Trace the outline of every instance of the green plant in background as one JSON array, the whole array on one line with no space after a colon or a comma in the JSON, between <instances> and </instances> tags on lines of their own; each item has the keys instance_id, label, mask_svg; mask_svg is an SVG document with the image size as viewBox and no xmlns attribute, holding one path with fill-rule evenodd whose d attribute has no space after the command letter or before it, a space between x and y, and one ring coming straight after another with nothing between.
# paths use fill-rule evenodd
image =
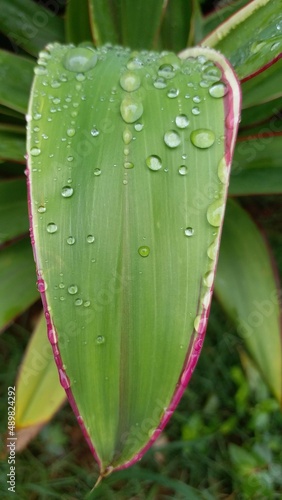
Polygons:
<instances>
[{"instance_id":1,"label":"green plant in background","mask_svg":"<svg viewBox=\"0 0 282 500\"><path fill-rule=\"evenodd\" d=\"M1 117L1 189L0 318L3 329L38 298L30 242L24 236L28 226L25 181L21 178L25 144L23 115L26 111L34 71L35 77L28 115L28 141L31 227L35 245L39 290L43 295L49 333L60 375L82 428L94 443L103 474L133 463L157 436L170 417L195 366L202 343L209 308L225 202L228 172L237 124L239 96L237 83L230 66L219 53L203 48L184 50L180 55L147 53L143 50L178 51L195 44L218 49L230 61L242 84L242 118L232 166L229 192L232 196L263 195L281 192L280 138L281 134L281 1L235 2L203 19L198 2L118 2L113 6L93 0L82 4L73 0L68 3L64 19L30 1L3 2L2 30L22 54L1 51L2 83L0 87ZM272 393L281 405L281 345L279 291L268 246L247 211L235 199L227 203L215 288L216 295L238 331ZM62 388L53 391L56 367L41 336L43 323L39 325L25 358L18 378L17 427L28 433L23 442L47 421L64 400ZM242 457L234 444L229 451L235 468L245 461L255 468L263 460L252 454ZM195 425L201 430L203 424L197 418L186 423L184 435L188 438ZM38 66L26 53L35 56L48 44L48 48L39 54ZM80 44L79 48L49 42L63 42ZM102 46L107 43L119 44L117 50ZM245 494L253 494L248 483ZM86 39L93 40L97 50Z\"/></svg>"}]
</instances>

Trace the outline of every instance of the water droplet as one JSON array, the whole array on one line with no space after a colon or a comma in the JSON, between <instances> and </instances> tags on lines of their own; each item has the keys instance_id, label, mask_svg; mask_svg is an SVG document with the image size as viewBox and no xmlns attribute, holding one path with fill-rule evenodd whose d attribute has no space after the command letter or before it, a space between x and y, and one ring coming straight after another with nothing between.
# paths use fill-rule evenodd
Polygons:
<instances>
[{"instance_id":1,"label":"water droplet","mask_svg":"<svg viewBox=\"0 0 282 500\"><path fill-rule=\"evenodd\" d=\"M178 170L179 174L183 176L187 174L188 170L186 166L185 165L181 165Z\"/></svg>"},{"instance_id":2,"label":"water droplet","mask_svg":"<svg viewBox=\"0 0 282 500\"><path fill-rule=\"evenodd\" d=\"M75 242L76 241L74 237L73 236L69 236L67 239L67 243L70 245L73 245Z\"/></svg>"},{"instance_id":3,"label":"water droplet","mask_svg":"<svg viewBox=\"0 0 282 500\"><path fill-rule=\"evenodd\" d=\"M127 185L128 183L128 181L124 179L123 182L124 185Z\"/></svg>"},{"instance_id":4,"label":"water droplet","mask_svg":"<svg viewBox=\"0 0 282 500\"><path fill-rule=\"evenodd\" d=\"M95 168L94 171L94 175L96 176L100 176L101 174L101 169L97 168Z\"/></svg>"},{"instance_id":5,"label":"water droplet","mask_svg":"<svg viewBox=\"0 0 282 500\"><path fill-rule=\"evenodd\" d=\"M30 154L33 156L39 156L41 154L41 150L39 148L35 147L33 147L32 149L31 147Z\"/></svg>"},{"instance_id":6,"label":"water droplet","mask_svg":"<svg viewBox=\"0 0 282 500\"><path fill-rule=\"evenodd\" d=\"M228 175L229 173L226 162L225 157L223 157L220 161L218 165L218 176L220 180L223 184L227 184L228 180Z\"/></svg>"},{"instance_id":7,"label":"water droplet","mask_svg":"<svg viewBox=\"0 0 282 500\"><path fill-rule=\"evenodd\" d=\"M38 206L38 209L37 209L39 213L45 213L46 211L46 207L42 205Z\"/></svg>"},{"instance_id":8,"label":"water droplet","mask_svg":"<svg viewBox=\"0 0 282 500\"><path fill-rule=\"evenodd\" d=\"M86 48L79 47L77 48L72 48L68 51L63 60L63 64L66 69L70 71L79 73L87 71L93 68L97 63L98 58L96 52L90 49Z\"/></svg>"},{"instance_id":9,"label":"water droplet","mask_svg":"<svg viewBox=\"0 0 282 500\"><path fill-rule=\"evenodd\" d=\"M73 156L68 156L67 159L68 162L72 162L74 158Z\"/></svg>"},{"instance_id":10,"label":"water droplet","mask_svg":"<svg viewBox=\"0 0 282 500\"><path fill-rule=\"evenodd\" d=\"M132 138L132 134L130 130L129 129L125 129L123 132L123 140L126 145L127 145L131 142Z\"/></svg>"},{"instance_id":11,"label":"water droplet","mask_svg":"<svg viewBox=\"0 0 282 500\"><path fill-rule=\"evenodd\" d=\"M40 293L42 293L46 291L47 287L47 285L41 277L39 280L38 278L37 284L37 288Z\"/></svg>"},{"instance_id":12,"label":"water droplet","mask_svg":"<svg viewBox=\"0 0 282 500\"><path fill-rule=\"evenodd\" d=\"M187 227L184 231L185 236L189 237L193 236L194 232L194 229L191 227Z\"/></svg>"},{"instance_id":13,"label":"water droplet","mask_svg":"<svg viewBox=\"0 0 282 500\"><path fill-rule=\"evenodd\" d=\"M91 129L91 132L90 132L93 137L97 137L99 135L99 131L98 129L94 127L94 128Z\"/></svg>"},{"instance_id":14,"label":"water droplet","mask_svg":"<svg viewBox=\"0 0 282 500\"><path fill-rule=\"evenodd\" d=\"M222 82L220 82L213 84L209 89L209 93L212 97L217 98L221 98L225 96L226 95L228 91L228 87Z\"/></svg>"},{"instance_id":15,"label":"water droplet","mask_svg":"<svg viewBox=\"0 0 282 500\"><path fill-rule=\"evenodd\" d=\"M167 85L166 80L162 77L160 77L156 79L153 84L155 88L160 89L164 89Z\"/></svg>"},{"instance_id":16,"label":"water droplet","mask_svg":"<svg viewBox=\"0 0 282 500\"><path fill-rule=\"evenodd\" d=\"M75 134L75 129L73 128L71 128L67 130L67 133L68 137L73 137Z\"/></svg>"},{"instance_id":17,"label":"water droplet","mask_svg":"<svg viewBox=\"0 0 282 500\"><path fill-rule=\"evenodd\" d=\"M121 115L123 119L126 123L133 123L139 119L142 116L143 112L143 107L142 103L133 96L129 95L124 98L121 103L120 109Z\"/></svg>"},{"instance_id":18,"label":"water droplet","mask_svg":"<svg viewBox=\"0 0 282 500\"><path fill-rule=\"evenodd\" d=\"M196 316L196 317L194 321L194 328L196 331L196 332L200 333L202 330L202 319L201 315L200 315Z\"/></svg>"},{"instance_id":19,"label":"water droplet","mask_svg":"<svg viewBox=\"0 0 282 500\"><path fill-rule=\"evenodd\" d=\"M218 250L218 243L219 245L217 238L208 248L207 253L208 257L212 260L215 260L217 256Z\"/></svg>"},{"instance_id":20,"label":"water droplet","mask_svg":"<svg viewBox=\"0 0 282 500\"><path fill-rule=\"evenodd\" d=\"M180 114L175 118L175 122L178 128L184 129L184 128L188 127L188 126L190 122L186 114Z\"/></svg>"},{"instance_id":21,"label":"water droplet","mask_svg":"<svg viewBox=\"0 0 282 500\"><path fill-rule=\"evenodd\" d=\"M139 132L140 130L141 132L144 127L144 124L138 123L134 125L134 129Z\"/></svg>"},{"instance_id":22,"label":"water droplet","mask_svg":"<svg viewBox=\"0 0 282 500\"><path fill-rule=\"evenodd\" d=\"M216 227L220 226L223 216L224 210L224 205L222 201L223 200L217 200L211 204L208 208L207 213L207 219L210 224L215 227Z\"/></svg>"},{"instance_id":23,"label":"water droplet","mask_svg":"<svg viewBox=\"0 0 282 500\"><path fill-rule=\"evenodd\" d=\"M168 90L167 95L170 98L176 98L179 94L179 89L173 88L172 88Z\"/></svg>"},{"instance_id":24,"label":"water droplet","mask_svg":"<svg viewBox=\"0 0 282 500\"><path fill-rule=\"evenodd\" d=\"M203 75L204 80L212 82L216 82L220 80L222 76L221 70L216 66L214 65L209 65L205 67L204 66Z\"/></svg>"},{"instance_id":25,"label":"water droplet","mask_svg":"<svg viewBox=\"0 0 282 500\"><path fill-rule=\"evenodd\" d=\"M100 335L98 336L97 336L96 340L96 344L100 345L104 343L105 343L105 337L101 335Z\"/></svg>"},{"instance_id":26,"label":"water droplet","mask_svg":"<svg viewBox=\"0 0 282 500\"><path fill-rule=\"evenodd\" d=\"M130 169L134 168L134 164L131 162L124 162L124 168L129 169Z\"/></svg>"},{"instance_id":27,"label":"water droplet","mask_svg":"<svg viewBox=\"0 0 282 500\"><path fill-rule=\"evenodd\" d=\"M69 294L73 295L77 293L78 292L78 288L77 285L72 285L68 287L68 290Z\"/></svg>"},{"instance_id":28,"label":"water droplet","mask_svg":"<svg viewBox=\"0 0 282 500\"><path fill-rule=\"evenodd\" d=\"M90 305L90 301L88 300L86 301L84 301L83 306L85 307L89 307Z\"/></svg>"},{"instance_id":29,"label":"water droplet","mask_svg":"<svg viewBox=\"0 0 282 500\"><path fill-rule=\"evenodd\" d=\"M164 141L168 147L169 146L171 148L176 148L181 142L180 136L179 135L177 131L171 130L164 134Z\"/></svg>"},{"instance_id":30,"label":"water droplet","mask_svg":"<svg viewBox=\"0 0 282 500\"><path fill-rule=\"evenodd\" d=\"M34 70L35 75L39 76L46 75L47 73L47 69L45 67L41 66L36 66L35 65Z\"/></svg>"},{"instance_id":31,"label":"water droplet","mask_svg":"<svg viewBox=\"0 0 282 500\"><path fill-rule=\"evenodd\" d=\"M43 114L38 113L34 113L33 118L34 120L38 120L41 119L42 115Z\"/></svg>"},{"instance_id":32,"label":"water droplet","mask_svg":"<svg viewBox=\"0 0 282 500\"><path fill-rule=\"evenodd\" d=\"M191 133L190 137L192 144L198 148L203 149L204 149L208 148L212 146L215 140L215 135L213 131L209 129L196 129Z\"/></svg>"},{"instance_id":33,"label":"water droplet","mask_svg":"<svg viewBox=\"0 0 282 500\"><path fill-rule=\"evenodd\" d=\"M157 171L161 169L162 167L162 162L160 157L156 155L150 155L146 160L146 164L149 168L149 169L153 171Z\"/></svg>"},{"instance_id":34,"label":"water droplet","mask_svg":"<svg viewBox=\"0 0 282 500\"><path fill-rule=\"evenodd\" d=\"M95 237L91 234L89 234L86 239L88 243L93 243L95 241Z\"/></svg>"},{"instance_id":35,"label":"water droplet","mask_svg":"<svg viewBox=\"0 0 282 500\"><path fill-rule=\"evenodd\" d=\"M51 234L55 233L56 232L58 228L56 224L52 222L48 224L47 227L47 232Z\"/></svg>"},{"instance_id":36,"label":"water droplet","mask_svg":"<svg viewBox=\"0 0 282 500\"><path fill-rule=\"evenodd\" d=\"M166 79L172 79L175 75L175 71L172 65L170 64L163 64L159 67L158 71L158 75Z\"/></svg>"},{"instance_id":37,"label":"water droplet","mask_svg":"<svg viewBox=\"0 0 282 500\"><path fill-rule=\"evenodd\" d=\"M150 252L150 248L147 246L141 246L138 248L138 252L141 257L146 257L148 256Z\"/></svg>"},{"instance_id":38,"label":"water droplet","mask_svg":"<svg viewBox=\"0 0 282 500\"><path fill-rule=\"evenodd\" d=\"M75 306L81 306L83 304L83 300L81 298L77 298L75 301Z\"/></svg>"},{"instance_id":39,"label":"water droplet","mask_svg":"<svg viewBox=\"0 0 282 500\"><path fill-rule=\"evenodd\" d=\"M141 69L143 67L143 63L142 60L137 57L134 57L130 58L126 66L127 66L127 69L132 70L137 69Z\"/></svg>"},{"instance_id":40,"label":"water droplet","mask_svg":"<svg viewBox=\"0 0 282 500\"><path fill-rule=\"evenodd\" d=\"M201 102L201 98L198 96L194 96L192 100L193 100L194 103L200 103Z\"/></svg>"},{"instance_id":41,"label":"water droplet","mask_svg":"<svg viewBox=\"0 0 282 500\"><path fill-rule=\"evenodd\" d=\"M72 196L74 192L73 188L70 186L64 186L61 191L61 193L64 198L68 198Z\"/></svg>"},{"instance_id":42,"label":"water droplet","mask_svg":"<svg viewBox=\"0 0 282 500\"><path fill-rule=\"evenodd\" d=\"M210 288L212 286L214 279L214 272L212 271L208 271L204 276L204 277L203 281L206 286Z\"/></svg>"},{"instance_id":43,"label":"water droplet","mask_svg":"<svg viewBox=\"0 0 282 500\"><path fill-rule=\"evenodd\" d=\"M80 82L85 80L86 77L85 76L83 73L78 73L76 76L76 80ZM81 88L81 85L77 85L78 90L82 89Z\"/></svg>"},{"instance_id":44,"label":"water droplet","mask_svg":"<svg viewBox=\"0 0 282 500\"><path fill-rule=\"evenodd\" d=\"M138 75L132 71L127 71L121 75L120 80L120 84L123 89L128 92L132 92L136 90L140 87L141 81L139 75Z\"/></svg>"},{"instance_id":45,"label":"water droplet","mask_svg":"<svg viewBox=\"0 0 282 500\"><path fill-rule=\"evenodd\" d=\"M192 108L192 113L195 117L196 116L200 114L200 110L199 107L195 106Z\"/></svg>"}]
</instances>

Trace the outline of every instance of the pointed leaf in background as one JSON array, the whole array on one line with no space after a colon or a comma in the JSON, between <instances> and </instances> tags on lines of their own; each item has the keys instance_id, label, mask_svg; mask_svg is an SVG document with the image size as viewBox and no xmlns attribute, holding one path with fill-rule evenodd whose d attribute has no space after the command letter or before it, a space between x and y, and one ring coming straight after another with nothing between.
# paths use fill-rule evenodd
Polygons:
<instances>
[{"instance_id":1,"label":"pointed leaf in background","mask_svg":"<svg viewBox=\"0 0 282 500\"><path fill-rule=\"evenodd\" d=\"M20 368L16 383L16 415L17 445L17 451L22 450L37 433L43 425L49 421L66 400L65 392L61 386L59 380L57 368L54 360L51 346L48 340L46 324L43 312L30 339L23 359Z\"/></svg>"},{"instance_id":2,"label":"pointed leaf in background","mask_svg":"<svg viewBox=\"0 0 282 500\"><path fill-rule=\"evenodd\" d=\"M92 35L90 25L90 13L88 1L72 0L66 3L66 8L65 19L66 41L68 42L77 44L85 42L86 40L91 41L92 39Z\"/></svg>"},{"instance_id":3,"label":"pointed leaf in background","mask_svg":"<svg viewBox=\"0 0 282 500\"><path fill-rule=\"evenodd\" d=\"M246 211L237 202L229 200L227 206L215 285L215 292L225 310L235 323L239 334L260 371L266 383L281 405L282 399L281 375L282 371L281 328L281 314L279 308L280 289L278 287L271 257L265 241L258 229Z\"/></svg>"},{"instance_id":4,"label":"pointed leaf in background","mask_svg":"<svg viewBox=\"0 0 282 500\"><path fill-rule=\"evenodd\" d=\"M262 71L262 69L271 64L281 56L282 32L282 0L253 0L221 24L215 31L210 34L202 41L202 45L212 47L217 49L221 52L229 59L240 79L245 80Z\"/></svg>"},{"instance_id":5,"label":"pointed leaf in background","mask_svg":"<svg viewBox=\"0 0 282 500\"><path fill-rule=\"evenodd\" d=\"M0 331L6 326L15 318L39 298L39 295L36 286L36 278L30 243L29 239L25 238L20 241L12 244L0 250L0 281L1 285L0 290Z\"/></svg>"},{"instance_id":6,"label":"pointed leaf in background","mask_svg":"<svg viewBox=\"0 0 282 500\"><path fill-rule=\"evenodd\" d=\"M22 163L25 163L25 159L24 157L26 149L25 146L25 129L16 126L0 124L0 159L9 160Z\"/></svg>"},{"instance_id":7,"label":"pointed leaf in background","mask_svg":"<svg viewBox=\"0 0 282 500\"><path fill-rule=\"evenodd\" d=\"M24 114L27 110L29 95L32 82L34 64L31 59L21 57L0 49L0 103L14 110Z\"/></svg>"},{"instance_id":8,"label":"pointed leaf in background","mask_svg":"<svg viewBox=\"0 0 282 500\"><path fill-rule=\"evenodd\" d=\"M0 235L0 245L27 232L28 234L29 222L28 224L27 201L26 184L24 179L15 179L11 180L4 180L0 182L0 226L1 230Z\"/></svg>"},{"instance_id":9,"label":"pointed leaf in background","mask_svg":"<svg viewBox=\"0 0 282 500\"><path fill-rule=\"evenodd\" d=\"M49 335L63 385L91 448L99 461L102 475L130 465L140 458L161 432L174 410L195 367L202 345L209 311L231 159L238 125L240 108L240 88L231 67L221 55L209 49L196 48L184 52L182 60L172 53L162 56L155 53L135 54L128 49L103 47L96 51L92 46L80 48L55 45L48 48L44 77L36 72L29 109L28 138L30 204L32 223L32 238L37 267L38 281L48 321ZM55 88L50 85L54 80L63 82ZM50 112L50 95L54 104L54 112ZM42 140L42 134L48 135L48 141Z\"/></svg>"}]
</instances>

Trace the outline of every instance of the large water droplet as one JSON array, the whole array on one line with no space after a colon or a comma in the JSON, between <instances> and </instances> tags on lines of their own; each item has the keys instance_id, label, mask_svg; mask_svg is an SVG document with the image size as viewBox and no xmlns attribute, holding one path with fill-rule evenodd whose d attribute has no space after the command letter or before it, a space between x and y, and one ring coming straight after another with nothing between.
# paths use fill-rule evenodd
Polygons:
<instances>
[{"instance_id":1,"label":"large water droplet","mask_svg":"<svg viewBox=\"0 0 282 500\"><path fill-rule=\"evenodd\" d=\"M64 198L68 198L72 196L74 192L73 188L70 186L64 186L61 191L61 193Z\"/></svg>"},{"instance_id":2,"label":"large water droplet","mask_svg":"<svg viewBox=\"0 0 282 500\"><path fill-rule=\"evenodd\" d=\"M191 133L190 137L192 144L198 148L203 149L204 149L208 148L212 146L215 140L215 135L213 131L209 129L196 129Z\"/></svg>"},{"instance_id":3,"label":"large water droplet","mask_svg":"<svg viewBox=\"0 0 282 500\"><path fill-rule=\"evenodd\" d=\"M171 148L176 148L181 142L180 136L179 135L177 131L171 130L164 134L164 141L168 147L169 146Z\"/></svg>"},{"instance_id":4,"label":"large water droplet","mask_svg":"<svg viewBox=\"0 0 282 500\"><path fill-rule=\"evenodd\" d=\"M93 50L86 48L79 47L77 48L72 48L68 51L63 60L63 64L66 69L70 71L79 73L87 71L91 69L96 65L97 61L97 54Z\"/></svg>"},{"instance_id":5,"label":"large water droplet","mask_svg":"<svg viewBox=\"0 0 282 500\"><path fill-rule=\"evenodd\" d=\"M186 114L180 114L175 118L175 122L178 128L184 129L184 128L188 127L188 126L190 122Z\"/></svg>"},{"instance_id":6,"label":"large water droplet","mask_svg":"<svg viewBox=\"0 0 282 500\"><path fill-rule=\"evenodd\" d=\"M224 209L224 205L221 200L217 200L211 204L208 208L207 213L207 218L208 222L213 226L216 227L220 226L223 217Z\"/></svg>"},{"instance_id":7,"label":"large water droplet","mask_svg":"<svg viewBox=\"0 0 282 500\"><path fill-rule=\"evenodd\" d=\"M120 84L123 89L128 92L132 92L136 90L140 87L141 81L139 75L138 75L132 71L127 71L121 75L120 80Z\"/></svg>"},{"instance_id":8,"label":"large water droplet","mask_svg":"<svg viewBox=\"0 0 282 500\"><path fill-rule=\"evenodd\" d=\"M226 95L228 91L228 87L222 82L220 82L213 84L209 89L209 93L212 97L217 98L221 98L225 96Z\"/></svg>"},{"instance_id":9,"label":"large water droplet","mask_svg":"<svg viewBox=\"0 0 282 500\"><path fill-rule=\"evenodd\" d=\"M78 288L77 285L70 285L68 288L68 290L69 294L73 295L77 293L78 292Z\"/></svg>"},{"instance_id":10,"label":"large water droplet","mask_svg":"<svg viewBox=\"0 0 282 500\"><path fill-rule=\"evenodd\" d=\"M97 335L96 342L99 346L100 345L104 343L105 343L105 337L101 335L99 335L98 337Z\"/></svg>"},{"instance_id":11,"label":"large water droplet","mask_svg":"<svg viewBox=\"0 0 282 500\"><path fill-rule=\"evenodd\" d=\"M138 252L141 257L146 257L148 256L150 252L150 248L147 246L141 246L138 248Z\"/></svg>"},{"instance_id":12,"label":"large water droplet","mask_svg":"<svg viewBox=\"0 0 282 500\"><path fill-rule=\"evenodd\" d=\"M150 155L146 160L146 164L149 168L149 169L153 171L157 171L161 169L162 167L162 162L160 157L156 155Z\"/></svg>"},{"instance_id":13,"label":"large water droplet","mask_svg":"<svg viewBox=\"0 0 282 500\"><path fill-rule=\"evenodd\" d=\"M193 236L194 232L194 229L191 227L187 227L184 231L185 236L189 237Z\"/></svg>"},{"instance_id":14,"label":"large water droplet","mask_svg":"<svg viewBox=\"0 0 282 500\"><path fill-rule=\"evenodd\" d=\"M188 170L186 166L185 165L181 165L178 170L179 174L183 176L187 174Z\"/></svg>"},{"instance_id":15,"label":"large water droplet","mask_svg":"<svg viewBox=\"0 0 282 500\"><path fill-rule=\"evenodd\" d=\"M33 147L32 149L31 147L30 154L33 156L39 156L41 154L41 150L39 148L35 147Z\"/></svg>"},{"instance_id":16,"label":"large water droplet","mask_svg":"<svg viewBox=\"0 0 282 500\"><path fill-rule=\"evenodd\" d=\"M56 232L58 228L56 224L52 222L48 224L47 227L47 232L51 234L55 233Z\"/></svg>"},{"instance_id":17,"label":"large water droplet","mask_svg":"<svg viewBox=\"0 0 282 500\"><path fill-rule=\"evenodd\" d=\"M142 116L143 112L143 107L142 103L133 96L128 95L124 98L121 103L120 109L121 115L123 119L126 123L133 123L139 119Z\"/></svg>"}]
</instances>

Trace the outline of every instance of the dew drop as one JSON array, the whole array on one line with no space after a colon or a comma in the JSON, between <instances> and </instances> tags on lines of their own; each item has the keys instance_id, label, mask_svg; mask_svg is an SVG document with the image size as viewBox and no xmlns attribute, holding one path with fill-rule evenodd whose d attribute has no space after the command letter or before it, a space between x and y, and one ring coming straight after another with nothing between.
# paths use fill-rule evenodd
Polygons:
<instances>
[{"instance_id":1,"label":"dew drop","mask_svg":"<svg viewBox=\"0 0 282 500\"><path fill-rule=\"evenodd\" d=\"M216 82L220 80L222 76L221 70L216 66L214 65L208 65L210 63L207 63L207 66L204 68L203 72L203 76L204 80L212 82Z\"/></svg>"},{"instance_id":2,"label":"dew drop","mask_svg":"<svg viewBox=\"0 0 282 500\"><path fill-rule=\"evenodd\" d=\"M101 169L99 168L95 168L94 171L94 175L96 176L100 176L101 174Z\"/></svg>"},{"instance_id":3,"label":"dew drop","mask_svg":"<svg viewBox=\"0 0 282 500\"><path fill-rule=\"evenodd\" d=\"M58 228L56 224L52 222L48 224L47 227L47 232L51 234L55 233L56 232Z\"/></svg>"},{"instance_id":4,"label":"dew drop","mask_svg":"<svg viewBox=\"0 0 282 500\"><path fill-rule=\"evenodd\" d=\"M41 150L39 148L35 147L33 147L32 149L31 147L30 153L32 156L36 156L35 157L40 155L41 154Z\"/></svg>"},{"instance_id":5,"label":"dew drop","mask_svg":"<svg viewBox=\"0 0 282 500\"><path fill-rule=\"evenodd\" d=\"M36 66L35 68L34 66L34 71L35 75L39 76L46 75L47 73L47 69L45 67L41 66Z\"/></svg>"},{"instance_id":6,"label":"dew drop","mask_svg":"<svg viewBox=\"0 0 282 500\"><path fill-rule=\"evenodd\" d=\"M198 96L194 96L192 100L193 100L194 103L200 103L201 102L201 98Z\"/></svg>"},{"instance_id":7,"label":"dew drop","mask_svg":"<svg viewBox=\"0 0 282 500\"><path fill-rule=\"evenodd\" d=\"M84 72L94 68L97 63L98 58L96 52L87 48L77 47L79 48L72 48L68 51L63 60L63 64L66 69L70 71L79 73Z\"/></svg>"},{"instance_id":8,"label":"dew drop","mask_svg":"<svg viewBox=\"0 0 282 500\"><path fill-rule=\"evenodd\" d=\"M68 162L72 162L74 158L73 156L68 156L67 159Z\"/></svg>"},{"instance_id":9,"label":"dew drop","mask_svg":"<svg viewBox=\"0 0 282 500\"><path fill-rule=\"evenodd\" d=\"M150 248L147 246L141 246L138 248L138 252L141 257L146 257L148 256L150 252Z\"/></svg>"},{"instance_id":10,"label":"dew drop","mask_svg":"<svg viewBox=\"0 0 282 500\"><path fill-rule=\"evenodd\" d=\"M89 307L90 305L90 301L88 300L86 301L84 301L83 306L85 307Z\"/></svg>"},{"instance_id":11,"label":"dew drop","mask_svg":"<svg viewBox=\"0 0 282 500\"><path fill-rule=\"evenodd\" d=\"M137 69L141 69L143 67L143 63L142 60L137 57L134 57L130 58L126 66L127 66L127 69L132 70Z\"/></svg>"},{"instance_id":12,"label":"dew drop","mask_svg":"<svg viewBox=\"0 0 282 500\"><path fill-rule=\"evenodd\" d=\"M39 213L45 213L46 211L46 207L42 205L38 206L38 209L37 209Z\"/></svg>"},{"instance_id":13,"label":"dew drop","mask_svg":"<svg viewBox=\"0 0 282 500\"><path fill-rule=\"evenodd\" d=\"M175 123L178 128L182 129L187 128L190 122L187 116L188 115L183 114L179 114L175 119Z\"/></svg>"},{"instance_id":14,"label":"dew drop","mask_svg":"<svg viewBox=\"0 0 282 500\"><path fill-rule=\"evenodd\" d=\"M126 123L133 123L139 119L142 116L143 112L143 107L142 103L133 96L127 96L122 100L120 108L121 115L123 119Z\"/></svg>"},{"instance_id":15,"label":"dew drop","mask_svg":"<svg viewBox=\"0 0 282 500\"><path fill-rule=\"evenodd\" d=\"M218 250L218 240L216 239L208 248L207 253L208 257L212 260L215 260L217 256Z\"/></svg>"},{"instance_id":16,"label":"dew drop","mask_svg":"<svg viewBox=\"0 0 282 500\"><path fill-rule=\"evenodd\" d=\"M181 165L178 170L179 174L183 176L187 174L188 170L186 166L185 165Z\"/></svg>"},{"instance_id":17,"label":"dew drop","mask_svg":"<svg viewBox=\"0 0 282 500\"><path fill-rule=\"evenodd\" d=\"M172 65L170 64L163 64L159 67L158 71L158 75L166 79L172 79L175 75L175 71Z\"/></svg>"},{"instance_id":18,"label":"dew drop","mask_svg":"<svg viewBox=\"0 0 282 500\"><path fill-rule=\"evenodd\" d=\"M177 131L171 130L164 134L164 140L165 144L171 148L176 148L181 142L180 136L179 135Z\"/></svg>"},{"instance_id":19,"label":"dew drop","mask_svg":"<svg viewBox=\"0 0 282 500\"><path fill-rule=\"evenodd\" d=\"M200 110L199 107L195 106L192 108L192 113L194 116L198 116L200 114Z\"/></svg>"},{"instance_id":20,"label":"dew drop","mask_svg":"<svg viewBox=\"0 0 282 500\"><path fill-rule=\"evenodd\" d=\"M130 130L129 129L125 129L123 132L123 140L126 145L127 145L131 142L132 138L132 134Z\"/></svg>"},{"instance_id":21,"label":"dew drop","mask_svg":"<svg viewBox=\"0 0 282 500\"><path fill-rule=\"evenodd\" d=\"M96 340L96 344L100 345L104 343L105 343L105 337L101 335L100 335L98 336L97 336Z\"/></svg>"},{"instance_id":22,"label":"dew drop","mask_svg":"<svg viewBox=\"0 0 282 500\"><path fill-rule=\"evenodd\" d=\"M216 227L220 226L223 216L224 210L224 205L221 200L217 200L211 204L208 208L207 213L207 219L210 224L215 227Z\"/></svg>"},{"instance_id":23,"label":"dew drop","mask_svg":"<svg viewBox=\"0 0 282 500\"><path fill-rule=\"evenodd\" d=\"M95 237L91 234L89 234L86 239L88 243L93 243L95 241Z\"/></svg>"},{"instance_id":24,"label":"dew drop","mask_svg":"<svg viewBox=\"0 0 282 500\"><path fill-rule=\"evenodd\" d=\"M67 131L68 138L69 137L73 137L75 134L75 129L73 128L69 128Z\"/></svg>"},{"instance_id":25,"label":"dew drop","mask_svg":"<svg viewBox=\"0 0 282 500\"><path fill-rule=\"evenodd\" d=\"M218 176L220 180L223 184L227 184L228 180L228 170L225 158L224 156L219 162L218 167Z\"/></svg>"},{"instance_id":26,"label":"dew drop","mask_svg":"<svg viewBox=\"0 0 282 500\"><path fill-rule=\"evenodd\" d=\"M81 306L83 304L83 300L81 298L77 298L75 301L75 306Z\"/></svg>"},{"instance_id":27,"label":"dew drop","mask_svg":"<svg viewBox=\"0 0 282 500\"><path fill-rule=\"evenodd\" d=\"M138 75L132 71L127 71L121 75L120 80L120 85L124 90L128 92L132 92L136 90L140 87L141 81L139 75Z\"/></svg>"},{"instance_id":28,"label":"dew drop","mask_svg":"<svg viewBox=\"0 0 282 500\"><path fill-rule=\"evenodd\" d=\"M172 88L168 90L167 95L170 98L176 98L179 94L179 89L173 88Z\"/></svg>"},{"instance_id":29,"label":"dew drop","mask_svg":"<svg viewBox=\"0 0 282 500\"><path fill-rule=\"evenodd\" d=\"M187 227L184 231L185 236L189 237L193 236L194 232L194 229L191 227Z\"/></svg>"},{"instance_id":30,"label":"dew drop","mask_svg":"<svg viewBox=\"0 0 282 500\"><path fill-rule=\"evenodd\" d=\"M209 93L212 97L217 98L221 98L225 96L227 94L228 90L227 86L222 82L220 82L213 84L209 89Z\"/></svg>"},{"instance_id":31,"label":"dew drop","mask_svg":"<svg viewBox=\"0 0 282 500\"><path fill-rule=\"evenodd\" d=\"M167 84L165 79L162 77L160 77L156 79L153 84L155 88L159 89L163 89L166 88Z\"/></svg>"},{"instance_id":32,"label":"dew drop","mask_svg":"<svg viewBox=\"0 0 282 500\"><path fill-rule=\"evenodd\" d=\"M150 170L155 171L157 171L161 169L162 167L162 162L160 157L156 155L150 155L146 160L146 164Z\"/></svg>"},{"instance_id":33,"label":"dew drop","mask_svg":"<svg viewBox=\"0 0 282 500\"><path fill-rule=\"evenodd\" d=\"M77 285L70 285L68 288L68 293L72 295L76 294L78 292L78 288Z\"/></svg>"},{"instance_id":34,"label":"dew drop","mask_svg":"<svg viewBox=\"0 0 282 500\"><path fill-rule=\"evenodd\" d=\"M37 284L37 288L40 293L42 293L46 291L47 287L47 286L43 279L42 278L38 280Z\"/></svg>"},{"instance_id":35,"label":"dew drop","mask_svg":"<svg viewBox=\"0 0 282 500\"><path fill-rule=\"evenodd\" d=\"M131 162L124 162L124 168L126 169L130 169L134 168L134 164Z\"/></svg>"},{"instance_id":36,"label":"dew drop","mask_svg":"<svg viewBox=\"0 0 282 500\"><path fill-rule=\"evenodd\" d=\"M204 277L203 281L206 286L210 288L212 286L214 279L214 272L212 271L208 271L204 276Z\"/></svg>"},{"instance_id":37,"label":"dew drop","mask_svg":"<svg viewBox=\"0 0 282 500\"><path fill-rule=\"evenodd\" d=\"M144 127L144 124L138 123L134 125L134 129L139 132L140 131L142 131Z\"/></svg>"},{"instance_id":38,"label":"dew drop","mask_svg":"<svg viewBox=\"0 0 282 500\"><path fill-rule=\"evenodd\" d=\"M215 140L215 135L213 131L209 129L196 129L190 134L190 138L193 145L197 147L197 148L204 149L208 148L212 146Z\"/></svg>"},{"instance_id":39,"label":"dew drop","mask_svg":"<svg viewBox=\"0 0 282 500\"><path fill-rule=\"evenodd\" d=\"M93 137L97 137L99 135L99 131L98 129L94 127L94 128L91 129L91 132L90 132Z\"/></svg>"},{"instance_id":40,"label":"dew drop","mask_svg":"<svg viewBox=\"0 0 282 500\"><path fill-rule=\"evenodd\" d=\"M61 191L61 193L64 198L68 198L72 196L74 192L74 189L70 186L64 186Z\"/></svg>"},{"instance_id":41,"label":"dew drop","mask_svg":"<svg viewBox=\"0 0 282 500\"><path fill-rule=\"evenodd\" d=\"M76 80L80 82L85 80L86 77L85 76L83 73L78 73L76 76ZM81 89L81 85L77 85L79 91Z\"/></svg>"},{"instance_id":42,"label":"dew drop","mask_svg":"<svg viewBox=\"0 0 282 500\"><path fill-rule=\"evenodd\" d=\"M67 239L67 243L70 245L73 245L74 244L76 240L75 241L75 237L71 236L70 235Z\"/></svg>"}]
</instances>

